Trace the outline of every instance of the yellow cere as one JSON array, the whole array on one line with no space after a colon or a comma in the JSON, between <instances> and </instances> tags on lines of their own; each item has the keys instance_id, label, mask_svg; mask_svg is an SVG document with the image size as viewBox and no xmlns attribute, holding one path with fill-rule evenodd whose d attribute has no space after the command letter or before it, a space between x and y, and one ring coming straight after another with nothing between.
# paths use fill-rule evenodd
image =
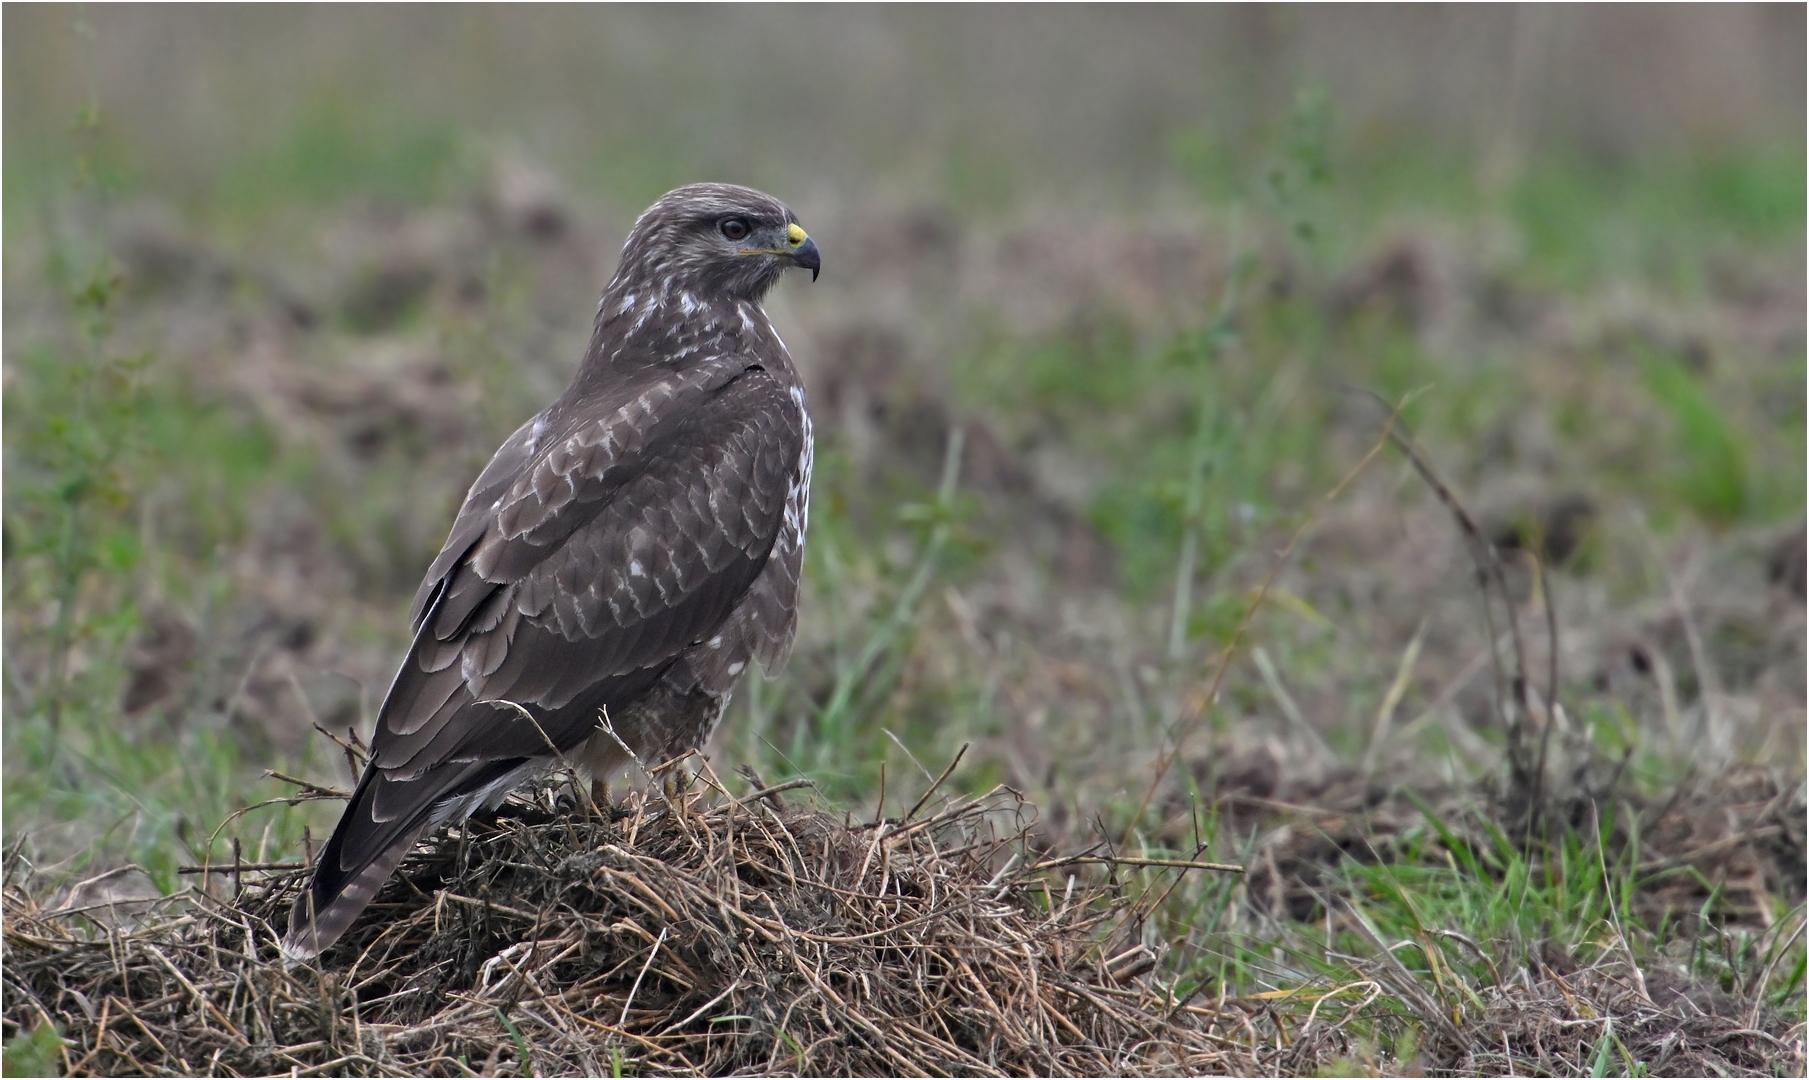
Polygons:
<instances>
[{"instance_id":1,"label":"yellow cere","mask_svg":"<svg viewBox=\"0 0 1809 1080\"><path fill-rule=\"evenodd\" d=\"M808 237L807 233L798 224L794 223L788 226L787 235L789 242L794 246L802 244Z\"/></svg>"}]
</instances>

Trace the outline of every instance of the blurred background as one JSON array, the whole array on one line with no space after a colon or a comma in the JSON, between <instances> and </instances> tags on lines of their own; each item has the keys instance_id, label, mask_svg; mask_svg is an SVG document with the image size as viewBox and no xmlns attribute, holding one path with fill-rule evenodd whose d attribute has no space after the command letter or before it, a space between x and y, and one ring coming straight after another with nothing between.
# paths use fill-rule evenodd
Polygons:
<instances>
[{"instance_id":1,"label":"blurred background","mask_svg":"<svg viewBox=\"0 0 1809 1080\"><path fill-rule=\"evenodd\" d=\"M140 183L192 209L252 197L253 171L341 138L340 159L316 161L315 194L402 194L394 185L444 182L448 156L511 147L583 186L638 206L678 181L726 173L809 200L988 198L1010 204L1036 197L1150 197L1196 181L1177 158L1177 141L1202 143L1234 158L1258 147L1304 85L1318 86L1336 107L1340 148L1378 157L1402 151L1482 159L1559 152L1605 162L1799 140L1804 126L1802 14L1788 5L1586 7L1460 7L1062 6L951 11L905 7L622 7L517 11L501 6L307 8L102 6L80 13L27 4L8 20L6 119L12 153L56 142L91 96L104 108L109 142Z\"/></svg>"},{"instance_id":2,"label":"blurred background","mask_svg":"<svg viewBox=\"0 0 1809 1080\"><path fill-rule=\"evenodd\" d=\"M1397 402L1431 462L1499 550L1563 776L1608 759L1641 791L1743 768L1773 778L1723 801L1760 807L1801 780L1804 730L1805 16L1801 5L1216 7L8 6L4 9L5 829L10 848L70 872L138 865L104 888L176 889L176 867L243 843L246 858L289 859L332 824L337 803L234 810L293 792L264 769L348 787L344 756L314 728L365 730L406 642L405 608L466 487L499 440L564 386L632 217L668 187L704 178L755 184L787 200L823 248L822 281L786 280L770 305L807 378L820 440L800 644L781 679L744 685L712 753L716 769L815 777L828 803L870 813L883 763L895 791L919 791L965 743L961 787L1008 783L1037 800L1050 843L1085 843L1135 824L1157 840L1199 830L1196 807L1369 806L1402 788L1429 799L1492 790L1509 743L1490 655L1500 655L1453 517L1392 449L1322 500L1375 446ZM1801 895L1801 820L1794 839L1713 894L1738 918Z\"/></svg>"}]
</instances>

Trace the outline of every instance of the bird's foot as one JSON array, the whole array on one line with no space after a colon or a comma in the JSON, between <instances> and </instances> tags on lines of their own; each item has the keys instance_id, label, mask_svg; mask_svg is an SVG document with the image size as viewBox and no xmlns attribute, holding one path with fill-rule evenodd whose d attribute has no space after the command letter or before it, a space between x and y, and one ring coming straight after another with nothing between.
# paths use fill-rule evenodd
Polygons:
<instances>
[{"instance_id":1,"label":"bird's foot","mask_svg":"<svg viewBox=\"0 0 1809 1080\"><path fill-rule=\"evenodd\" d=\"M666 802L680 817L688 814L690 801L689 796L691 776L684 767L677 767L668 772L662 781L662 789Z\"/></svg>"}]
</instances>

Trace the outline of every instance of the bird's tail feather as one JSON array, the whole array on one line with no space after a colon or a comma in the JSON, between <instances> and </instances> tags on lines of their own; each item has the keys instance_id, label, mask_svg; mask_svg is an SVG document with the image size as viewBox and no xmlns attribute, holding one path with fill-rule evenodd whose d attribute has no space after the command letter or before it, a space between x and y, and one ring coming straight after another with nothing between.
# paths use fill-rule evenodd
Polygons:
<instances>
[{"instance_id":1,"label":"bird's tail feather","mask_svg":"<svg viewBox=\"0 0 1809 1080\"><path fill-rule=\"evenodd\" d=\"M311 881L295 902L282 949L292 958L306 958L331 947L354 921L427 829L451 816L470 812L480 800L505 793L533 763L513 760L462 762L431 769L411 779L395 779L375 765L368 766L335 830L317 858Z\"/></svg>"},{"instance_id":2,"label":"bird's tail feather","mask_svg":"<svg viewBox=\"0 0 1809 1080\"><path fill-rule=\"evenodd\" d=\"M383 821L377 817L379 794L398 783L373 764L367 767L330 839L319 853L309 883L295 901L282 950L292 958L310 957L331 946L360 914L430 823L430 810L451 778L443 775L402 782L409 790L410 811Z\"/></svg>"},{"instance_id":3,"label":"bird's tail feather","mask_svg":"<svg viewBox=\"0 0 1809 1080\"><path fill-rule=\"evenodd\" d=\"M429 823L423 820L382 850L343 881L336 893L326 896L318 887L320 875L297 897L291 913L289 927L281 947L285 957L292 961L310 959L333 945L363 911L414 845Z\"/></svg>"}]
</instances>

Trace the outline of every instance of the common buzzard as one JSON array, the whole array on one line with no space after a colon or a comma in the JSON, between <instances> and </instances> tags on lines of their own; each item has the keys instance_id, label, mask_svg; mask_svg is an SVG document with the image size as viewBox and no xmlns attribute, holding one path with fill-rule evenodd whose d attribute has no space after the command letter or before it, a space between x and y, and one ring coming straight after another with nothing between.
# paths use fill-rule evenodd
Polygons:
<instances>
[{"instance_id":1,"label":"common buzzard","mask_svg":"<svg viewBox=\"0 0 1809 1080\"><path fill-rule=\"evenodd\" d=\"M378 714L369 762L291 917L284 948L294 958L317 954L340 937L424 832L500 802L510 790L563 759L596 778L615 773L633 757L650 766L703 746L747 664L756 658L770 670L783 659L793 635L814 446L803 385L760 303L788 266L819 270L819 251L786 206L757 190L698 183L668 192L637 219L600 304L591 341L570 387L505 441L471 488L411 607L414 640Z\"/></svg>"}]
</instances>

